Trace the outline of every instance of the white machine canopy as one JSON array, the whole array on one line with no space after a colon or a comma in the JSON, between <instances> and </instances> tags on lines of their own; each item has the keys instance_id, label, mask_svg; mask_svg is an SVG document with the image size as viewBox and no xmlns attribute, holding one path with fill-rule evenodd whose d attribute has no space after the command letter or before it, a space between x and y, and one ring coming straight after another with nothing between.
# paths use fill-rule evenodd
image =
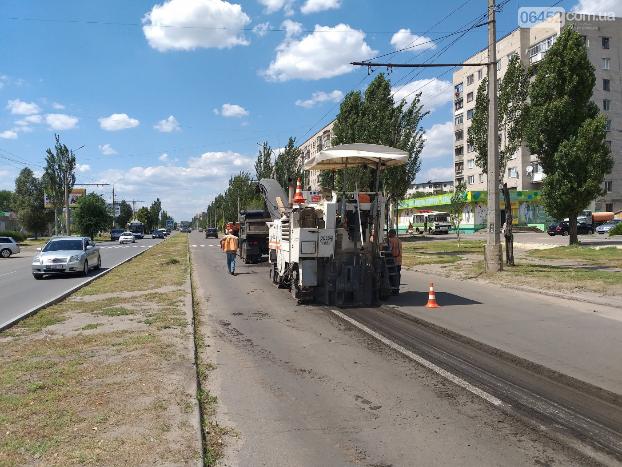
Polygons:
<instances>
[{"instance_id":1,"label":"white machine canopy","mask_svg":"<svg viewBox=\"0 0 622 467\"><path fill-rule=\"evenodd\" d=\"M381 168L406 164L408 159L408 153L402 150L386 146L380 145L360 143L338 145L322 151L318 154L307 160L304 165L304 170L333 170L366 165L373 166L380 164Z\"/></svg>"}]
</instances>

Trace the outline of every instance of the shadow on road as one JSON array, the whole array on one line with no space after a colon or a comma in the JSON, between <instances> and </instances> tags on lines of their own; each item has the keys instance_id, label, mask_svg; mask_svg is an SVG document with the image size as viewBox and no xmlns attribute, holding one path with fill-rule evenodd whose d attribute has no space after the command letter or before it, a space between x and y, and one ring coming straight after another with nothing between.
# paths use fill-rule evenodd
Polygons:
<instances>
[{"instance_id":1,"label":"shadow on road","mask_svg":"<svg viewBox=\"0 0 622 467\"><path fill-rule=\"evenodd\" d=\"M44 275L43 279L46 280L56 279L63 280L74 279L78 277L93 277L99 275L110 268L102 267L95 271L90 271L88 276L84 276L80 273L60 274L48 274Z\"/></svg>"},{"instance_id":2,"label":"shadow on road","mask_svg":"<svg viewBox=\"0 0 622 467\"><path fill-rule=\"evenodd\" d=\"M397 297L391 297L390 304L401 306L425 306L428 300L428 291L422 292L412 291L401 292ZM437 303L441 306L466 305L473 305L482 304L480 302L447 292L436 292L436 297Z\"/></svg>"}]
</instances>

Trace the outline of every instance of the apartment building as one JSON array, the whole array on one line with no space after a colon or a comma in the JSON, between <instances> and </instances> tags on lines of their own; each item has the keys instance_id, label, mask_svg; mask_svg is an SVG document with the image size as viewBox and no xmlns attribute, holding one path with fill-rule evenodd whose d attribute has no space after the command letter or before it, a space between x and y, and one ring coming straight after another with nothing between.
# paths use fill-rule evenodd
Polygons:
<instances>
[{"instance_id":1,"label":"apartment building","mask_svg":"<svg viewBox=\"0 0 622 467\"><path fill-rule=\"evenodd\" d=\"M407 191L407 195L416 193L435 194L446 193L453 192L454 188L454 180L442 181L432 181L430 180L426 182L417 183L413 183Z\"/></svg>"},{"instance_id":2,"label":"apartment building","mask_svg":"<svg viewBox=\"0 0 622 467\"><path fill-rule=\"evenodd\" d=\"M336 120L333 120L299 146L303 163L324 149L330 148L333 135L333 127ZM316 191L320 189L319 179L320 171L311 170L305 175L304 188Z\"/></svg>"},{"instance_id":3,"label":"apartment building","mask_svg":"<svg viewBox=\"0 0 622 467\"><path fill-rule=\"evenodd\" d=\"M615 164L611 174L606 175L604 183L605 196L595 201L592 208L597 211L617 211L622 209L622 18L606 21L585 17L568 20L562 15L558 15L536 28L518 28L500 39L497 44L497 64L498 80L502 79L512 56L517 55L525 66L537 64L555 41L564 25L572 25L583 37L588 48L588 55L595 69L596 83L593 93L593 100L608 119L607 143L614 157ZM467 142L467 132L473 117L477 88L487 72L486 66L480 67L464 67L453 73L454 97L454 159L455 181L465 183L468 191L483 191L487 189L486 175L475 165L475 151ZM510 188L518 190L539 190L545 176L535 157L524 145L510 159L504 172L504 180ZM487 50L482 50L466 60L466 63L487 63ZM504 135L499 134L502 145Z\"/></svg>"}]
</instances>

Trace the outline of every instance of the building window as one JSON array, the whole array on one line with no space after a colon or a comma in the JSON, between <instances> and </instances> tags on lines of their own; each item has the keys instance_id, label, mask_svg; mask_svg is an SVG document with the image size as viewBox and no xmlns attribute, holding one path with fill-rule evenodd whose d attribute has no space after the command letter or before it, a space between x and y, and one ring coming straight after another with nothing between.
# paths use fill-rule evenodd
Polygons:
<instances>
[{"instance_id":1,"label":"building window","mask_svg":"<svg viewBox=\"0 0 622 467\"><path fill-rule=\"evenodd\" d=\"M501 67L502 67L501 63L501 59L499 59L496 64L496 67L497 71L501 71Z\"/></svg>"},{"instance_id":2,"label":"building window","mask_svg":"<svg viewBox=\"0 0 622 467\"><path fill-rule=\"evenodd\" d=\"M512 153L509 157L509 160L515 160L517 157L517 152Z\"/></svg>"},{"instance_id":3,"label":"building window","mask_svg":"<svg viewBox=\"0 0 622 467\"><path fill-rule=\"evenodd\" d=\"M605 211L608 212L612 212L613 210L613 203L606 203L605 206Z\"/></svg>"},{"instance_id":4,"label":"building window","mask_svg":"<svg viewBox=\"0 0 622 467\"><path fill-rule=\"evenodd\" d=\"M455 141L462 141L463 139L464 134L463 130L460 130L455 132Z\"/></svg>"},{"instance_id":5,"label":"building window","mask_svg":"<svg viewBox=\"0 0 622 467\"><path fill-rule=\"evenodd\" d=\"M582 35L581 38L583 41L587 49L588 47L589 49L589 40L587 36L586 35Z\"/></svg>"},{"instance_id":6,"label":"building window","mask_svg":"<svg viewBox=\"0 0 622 467\"><path fill-rule=\"evenodd\" d=\"M455 148L455 156L462 156L464 154L464 150L463 146L459 146Z\"/></svg>"},{"instance_id":7,"label":"building window","mask_svg":"<svg viewBox=\"0 0 622 467\"><path fill-rule=\"evenodd\" d=\"M467 103L473 101L473 92L469 92L467 95Z\"/></svg>"},{"instance_id":8,"label":"building window","mask_svg":"<svg viewBox=\"0 0 622 467\"><path fill-rule=\"evenodd\" d=\"M508 178L518 178L518 170L515 168L508 168Z\"/></svg>"},{"instance_id":9,"label":"building window","mask_svg":"<svg viewBox=\"0 0 622 467\"><path fill-rule=\"evenodd\" d=\"M604 99L603 102L603 110L606 111L610 110L610 105L611 101L608 99Z\"/></svg>"},{"instance_id":10,"label":"building window","mask_svg":"<svg viewBox=\"0 0 622 467\"><path fill-rule=\"evenodd\" d=\"M471 159L467 160L467 168L469 169L473 169L475 166L475 161L474 159Z\"/></svg>"},{"instance_id":11,"label":"building window","mask_svg":"<svg viewBox=\"0 0 622 467\"><path fill-rule=\"evenodd\" d=\"M463 114L461 113L458 115L456 115L454 120L455 124L455 125L459 125L463 124Z\"/></svg>"},{"instance_id":12,"label":"building window","mask_svg":"<svg viewBox=\"0 0 622 467\"><path fill-rule=\"evenodd\" d=\"M610 47L610 41L609 37L603 37L601 38L602 44L602 48L605 49L609 49Z\"/></svg>"},{"instance_id":13,"label":"building window","mask_svg":"<svg viewBox=\"0 0 622 467\"><path fill-rule=\"evenodd\" d=\"M468 76L467 77L467 85L472 85L474 82L474 75L472 74Z\"/></svg>"},{"instance_id":14,"label":"building window","mask_svg":"<svg viewBox=\"0 0 622 467\"><path fill-rule=\"evenodd\" d=\"M467 178L467 184L471 185L475 183L475 176L473 175L469 175Z\"/></svg>"},{"instance_id":15,"label":"building window","mask_svg":"<svg viewBox=\"0 0 622 467\"><path fill-rule=\"evenodd\" d=\"M605 186L605 192L609 193L612 192L612 181L606 181L604 182Z\"/></svg>"},{"instance_id":16,"label":"building window","mask_svg":"<svg viewBox=\"0 0 622 467\"><path fill-rule=\"evenodd\" d=\"M609 118L606 122L606 131L610 131L611 129L611 124L612 122Z\"/></svg>"},{"instance_id":17,"label":"building window","mask_svg":"<svg viewBox=\"0 0 622 467\"><path fill-rule=\"evenodd\" d=\"M612 149L612 141L605 141L605 144L609 151L613 150Z\"/></svg>"},{"instance_id":18,"label":"building window","mask_svg":"<svg viewBox=\"0 0 622 467\"><path fill-rule=\"evenodd\" d=\"M610 68L610 58L602 58L602 69L605 70L609 70Z\"/></svg>"},{"instance_id":19,"label":"building window","mask_svg":"<svg viewBox=\"0 0 622 467\"><path fill-rule=\"evenodd\" d=\"M481 173L479 175L479 183L483 183L484 181L484 175L485 174Z\"/></svg>"},{"instance_id":20,"label":"building window","mask_svg":"<svg viewBox=\"0 0 622 467\"><path fill-rule=\"evenodd\" d=\"M474 152L474 145L470 143L467 143L467 151L468 153L473 152Z\"/></svg>"},{"instance_id":21,"label":"building window","mask_svg":"<svg viewBox=\"0 0 622 467\"><path fill-rule=\"evenodd\" d=\"M457 98L461 97L463 90L463 83L460 83L454 86L455 96Z\"/></svg>"},{"instance_id":22,"label":"building window","mask_svg":"<svg viewBox=\"0 0 622 467\"><path fill-rule=\"evenodd\" d=\"M479 69L477 73L478 75L478 81L482 80L483 78L483 69Z\"/></svg>"},{"instance_id":23,"label":"building window","mask_svg":"<svg viewBox=\"0 0 622 467\"><path fill-rule=\"evenodd\" d=\"M541 60L544 53L552 46L556 39L556 35L554 35L536 44L528 49L528 56L531 63L537 62Z\"/></svg>"},{"instance_id":24,"label":"building window","mask_svg":"<svg viewBox=\"0 0 622 467\"><path fill-rule=\"evenodd\" d=\"M463 100L462 98L458 100L456 100L455 105L455 109L456 111L462 109L463 107Z\"/></svg>"},{"instance_id":25,"label":"building window","mask_svg":"<svg viewBox=\"0 0 622 467\"><path fill-rule=\"evenodd\" d=\"M603 79L602 84L603 82L603 90L606 91L610 91L610 80L608 79Z\"/></svg>"},{"instance_id":26,"label":"building window","mask_svg":"<svg viewBox=\"0 0 622 467\"><path fill-rule=\"evenodd\" d=\"M467 111L467 120L471 120L473 118L474 110L472 109L468 110Z\"/></svg>"}]
</instances>

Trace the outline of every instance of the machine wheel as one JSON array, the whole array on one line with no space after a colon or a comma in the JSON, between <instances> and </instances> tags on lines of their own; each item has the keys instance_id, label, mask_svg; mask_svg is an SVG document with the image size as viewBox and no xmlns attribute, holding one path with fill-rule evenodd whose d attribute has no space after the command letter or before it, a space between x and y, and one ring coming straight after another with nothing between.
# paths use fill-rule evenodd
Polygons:
<instances>
[{"instance_id":1,"label":"machine wheel","mask_svg":"<svg viewBox=\"0 0 622 467\"><path fill-rule=\"evenodd\" d=\"M241 256L244 262L244 264L250 264L250 259L248 258L247 247L246 243L245 243L242 245L242 249Z\"/></svg>"},{"instance_id":2,"label":"machine wheel","mask_svg":"<svg viewBox=\"0 0 622 467\"><path fill-rule=\"evenodd\" d=\"M277 268L276 263L272 263L270 266L269 272L269 276L273 284L278 284L278 274L276 268Z\"/></svg>"},{"instance_id":3,"label":"machine wheel","mask_svg":"<svg viewBox=\"0 0 622 467\"><path fill-rule=\"evenodd\" d=\"M43 279L43 276L45 275L38 273L33 273L33 276L35 280L39 280Z\"/></svg>"},{"instance_id":4,"label":"machine wheel","mask_svg":"<svg viewBox=\"0 0 622 467\"><path fill-rule=\"evenodd\" d=\"M0 256L3 258L8 258L10 257L12 252L11 251L10 249L6 248L7 249L2 249L0 252Z\"/></svg>"}]
</instances>

